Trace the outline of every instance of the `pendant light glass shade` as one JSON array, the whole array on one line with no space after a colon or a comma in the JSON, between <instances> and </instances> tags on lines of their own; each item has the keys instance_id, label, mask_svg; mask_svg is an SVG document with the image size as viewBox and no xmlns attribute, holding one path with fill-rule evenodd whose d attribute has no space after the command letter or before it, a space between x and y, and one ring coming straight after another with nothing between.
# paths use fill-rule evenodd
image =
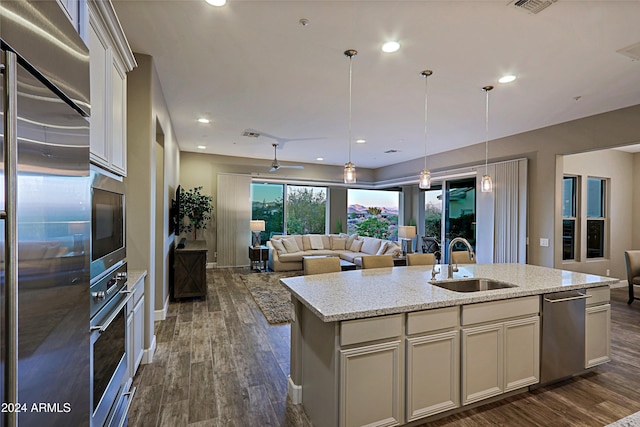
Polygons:
<instances>
[{"instance_id":1,"label":"pendant light glass shade","mask_svg":"<svg viewBox=\"0 0 640 427\"><path fill-rule=\"evenodd\" d=\"M350 162L349 162L345 164L344 169L344 183L349 184L357 183L356 182L356 169L354 164Z\"/></svg>"},{"instance_id":2,"label":"pendant light glass shade","mask_svg":"<svg viewBox=\"0 0 640 427\"><path fill-rule=\"evenodd\" d=\"M429 76L434 73L430 70L424 70L420 73L425 79L425 93L424 116L424 169L420 172L419 185L419 189L430 189L431 185L431 176L430 172L427 168L427 123L428 101L428 88L427 81Z\"/></svg>"},{"instance_id":3,"label":"pendant light glass shade","mask_svg":"<svg viewBox=\"0 0 640 427\"><path fill-rule=\"evenodd\" d=\"M349 152L348 161L344 167L344 184L351 184L356 183L356 170L355 166L351 161L351 149L352 127L352 58L357 55L357 51L353 49L348 49L343 54L349 58L349 116L348 120L349 124L348 135L348 154Z\"/></svg>"},{"instance_id":4,"label":"pendant light glass shade","mask_svg":"<svg viewBox=\"0 0 640 427\"><path fill-rule=\"evenodd\" d=\"M485 173L482 178L481 187L481 192L492 192L493 188L492 178L488 175L488 143L489 121L489 91L493 89L493 86L486 86L481 89L486 92L485 124Z\"/></svg>"}]
</instances>

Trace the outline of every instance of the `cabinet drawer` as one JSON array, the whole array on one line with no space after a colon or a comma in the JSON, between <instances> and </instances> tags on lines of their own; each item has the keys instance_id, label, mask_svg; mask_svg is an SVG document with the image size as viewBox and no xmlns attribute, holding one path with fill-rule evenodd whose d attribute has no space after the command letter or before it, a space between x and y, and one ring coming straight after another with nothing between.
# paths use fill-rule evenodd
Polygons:
<instances>
[{"instance_id":1,"label":"cabinet drawer","mask_svg":"<svg viewBox=\"0 0 640 427\"><path fill-rule=\"evenodd\" d=\"M347 321L341 322L341 346L396 337L402 335L402 330L403 314L384 316L380 317Z\"/></svg>"},{"instance_id":2,"label":"cabinet drawer","mask_svg":"<svg viewBox=\"0 0 640 427\"><path fill-rule=\"evenodd\" d=\"M603 286L601 287L591 288L586 290L586 294L592 296L586 299L586 305L591 306L610 302L610 290L609 286Z\"/></svg>"},{"instance_id":3,"label":"cabinet drawer","mask_svg":"<svg viewBox=\"0 0 640 427\"><path fill-rule=\"evenodd\" d=\"M530 296L519 298L467 305L462 307L462 325L467 325L500 320L510 318L535 314L539 312L540 296Z\"/></svg>"},{"instance_id":4,"label":"cabinet drawer","mask_svg":"<svg viewBox=\"0 0 640 427\"><path fill-rule=\"evenodd\" d=\"M430 332L438 330L454 328L459 325L458 306L449 307L418 312L409 313L407 320L407 335Z\"/></svg>"}]
</instances>

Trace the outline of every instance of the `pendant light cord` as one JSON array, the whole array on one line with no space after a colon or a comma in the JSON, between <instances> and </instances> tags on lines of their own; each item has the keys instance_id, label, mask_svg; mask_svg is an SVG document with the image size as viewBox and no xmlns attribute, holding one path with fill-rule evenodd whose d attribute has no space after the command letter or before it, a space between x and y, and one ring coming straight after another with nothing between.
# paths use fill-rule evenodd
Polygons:
<instances>
[{"instance_id":1,"label":"pendant light cord","mask_svg":"<svg viewBox=\"0 0 640 427\"><path fill-rule=\"evenodd\" d=\"M425 74L425 95L424 118L424 170L427 170L427 128L428 106L428 74Z\"/></svg>"},{"instance_id":2,"label":"pendant light cord","mask_svg":"<svg viewBox=\"0 0 640 427\"><path fill-rule=\"evenodd\" d=\"M348 135L348 160L351 164L351 149L352 127L352 56L349 56L349 112Z\"/></svg>"},{"instance_id":3,"label":"pendant light cord","mask_svg":"<svg viewBox=\"0 0 640 427\"><path fill-rule=\"evenodd\" d=\"M486 97L485 130L485 175L488 175L488 146L489 124L489 91L493 87L487 87L483 89L485 89Z\"/></svg>"}]
</instances>

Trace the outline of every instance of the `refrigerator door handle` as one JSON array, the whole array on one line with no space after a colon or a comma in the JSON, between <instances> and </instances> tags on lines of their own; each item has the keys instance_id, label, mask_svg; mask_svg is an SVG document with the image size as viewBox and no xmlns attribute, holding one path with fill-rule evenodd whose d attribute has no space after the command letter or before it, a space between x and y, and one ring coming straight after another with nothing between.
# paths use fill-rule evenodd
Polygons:
<instances>
[{"instance_id":1,"label":"refrigerator door handle","mask_svg":"<svg viewBox=\"0 0 640 427\"><path fill-rule=\"evenodd\" d=\"M5 167L4 174L5 210L6 214L5 225L5 283L6 345L4 357L5 361L5 402L18 402L18 374L17 370L18 362L18 296L17 275L18 271L17 258L17 227L16 223L17 191L17 59L15 52L5 51L5 68L3 73L4 95L3 104L5 132L4 163ZM17 426L17 414L10 411L5 419L8 426Z\"/></svg>"}]
</instances>

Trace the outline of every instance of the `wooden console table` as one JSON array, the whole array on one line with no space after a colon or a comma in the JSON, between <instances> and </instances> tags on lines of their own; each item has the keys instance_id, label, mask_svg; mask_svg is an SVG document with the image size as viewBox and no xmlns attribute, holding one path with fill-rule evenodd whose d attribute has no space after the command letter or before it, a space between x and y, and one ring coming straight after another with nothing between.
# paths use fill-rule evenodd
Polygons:
<instances>
[{"instance_id":1,"label":"wooden console table","mask_svg":"<svg viewBox=\"0 0 640 427\"><path fill-rule=\"evenodd\" d=\"M184 248L175 248L174 265L174 285L172 291L172 299L192 297L205 297L207 292L206 276L207 246L205 240L186 240Z\"/></svg>"}]
</instances>

